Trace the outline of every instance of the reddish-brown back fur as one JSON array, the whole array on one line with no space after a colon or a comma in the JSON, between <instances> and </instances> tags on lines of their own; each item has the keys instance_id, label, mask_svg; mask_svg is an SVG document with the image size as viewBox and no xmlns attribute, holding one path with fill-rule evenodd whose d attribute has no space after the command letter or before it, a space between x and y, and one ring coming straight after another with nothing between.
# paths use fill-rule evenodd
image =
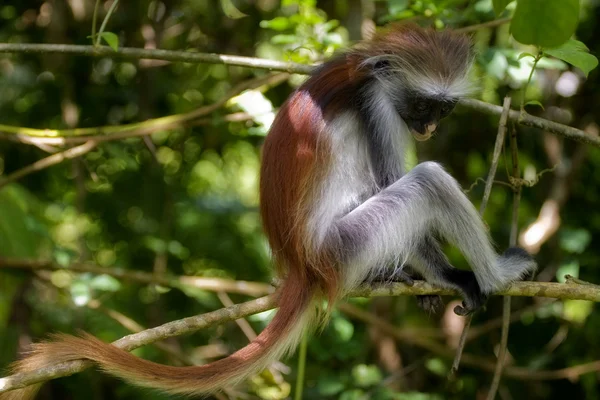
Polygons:
<instances>
[{"instance_id":1,"label":"reddish-brown back fur","mask_svg":"<svg viewBox=\"0 0 600 400\"><path fill-rule=\"evenodd\" d=\"M302 276L303 282L317 289L332 301L338 296L339 282L338 259L335 253L336 249L324 247L316 249L311 246L313 242L307 229L307 224L316 194L327 175L332 150L325 124L327 116L349 106L346 102L352 98L352 92L364 77L357 65L356 58L348 54L327 64L295 92L281 108L274 122L263 148L260 193L261 214L265 231L269 240L280 276L284 277L293 269L295 276Z\"/></svg>"}]
</instances>

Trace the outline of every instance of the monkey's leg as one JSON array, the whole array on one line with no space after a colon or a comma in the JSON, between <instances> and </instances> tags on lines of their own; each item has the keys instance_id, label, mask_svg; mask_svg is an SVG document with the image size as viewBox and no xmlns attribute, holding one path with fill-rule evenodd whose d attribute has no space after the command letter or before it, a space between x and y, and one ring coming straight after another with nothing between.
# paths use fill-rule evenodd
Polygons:
<instances>
[{"instance_id":1,"label":"monkey's leg","mask_svg":"<svg viewBox=\"0 0 600 400\"><path fill-rule=\"evenodd\" d=\"M370 272L371 266L384 264L400 255L407 256L413 253L424 236L434 231L459 248L472 267L476 280L470 279L471 275L454 269L446 273L448 281L461 282L464 289L468 281L477 282L482 293L489 293L499 289L509 282L520 278L524 272L535 267L535 262L518 252L508 252L502 257L498 257L492 246L487 232L479 215L458 184L438 163L426 162L419 165L403 177L339 219L330 237L336 236L349 261L349 268L345 269L346 287L352 287L360 283ZM466 307L470 309L478 303L474 301Z\"/></svg>"},{"instance_id":2,"label":"monkey's leg","mask_svg":"<svg viewBox=\"0 0 600 400\"><path fill-rule=\"evenodd\" d=\"M462 293L464 299L463 306L457 306L454 310L457 315L467 315L482 307L488 297L481 292L479 285L473 272L458 269L452 266L445 255L436 239L427 234L418 244L410 257L411 266L421 274L422 274L426 281L439 286L456 289Z\"/></svg>"}]
</instances>

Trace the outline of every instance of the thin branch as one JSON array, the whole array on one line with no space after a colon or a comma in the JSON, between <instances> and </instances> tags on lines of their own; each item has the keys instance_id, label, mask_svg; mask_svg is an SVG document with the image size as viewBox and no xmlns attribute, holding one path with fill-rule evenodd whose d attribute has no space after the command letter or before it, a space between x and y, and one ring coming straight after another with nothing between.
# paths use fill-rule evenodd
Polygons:
<instances>
[{"instance_id":1,"label":"thin branch","mask_svg":"<svg viewBox=\"0 0 600 400\"><path fill-rule=\"evenodd\" d=\"M344 313L367 323L376 325L379 329L400 341L415 346L420 347L438 355L446 357L452 357L453 352L449 347L421 336L408 334L403 330L398 328L386 321L366 311L347 303L343 303L338 306ZM526 381L543 380L572 379L587 373L600 371L600 360L572 367L556 370L533 370L529 368L511 366L503 369L503 376ZM469 354L463 354L463 364L481 369L489 372L493 372L495 368L494 363L480 357Z\"/></svg>"},{"instance_id":2,"label":"thin branch","mask_svg":"<svg viewBox=\"0 0 600 400\"><path fill-rule=\"evenodd\" d=\"M174 276L164 275L158 276L154 274L135 270L128 270L120 268L106 268L88 263L78 263L72 264L67 267L59 265L47 260L17 259L0 257L0 269L5 268L27 269L34 270L64 270L79 273L90 273L98 275L108 275L119 279L146 284L156 284L164 286L177 288L190 287L212 291L223 291L223 292L244 294L250 296L261 296L274 292L273 286L263 283L257 282L237 281L219 278L188 276Z\"/></svg>"},{"instance_id":3,"label":"thin branch","mask_svg":"<svg viewBox=\"0 0 600 400\"><path fill-rule=\"evenodd\" d=\"M56 53L86 56L134 59L151 59L178 62L220 64L262 69L293 73L308 74L315 68L309 65L256 58L208 53L199 53L192 50L188 51L176 51L157 49L147 49L122 47L115 51L107 46L74 45L58 44L36 44L0 43L0 53L14 53L41 54Z\"/></svg>"},{"instance_id":4,"label":"thin branch","mask_svg":"<svg viewBox=\"0 0 600 400\"><path fill-rule=\"evenodd\" d=\"M285 73L277 73L241 82L236 85L217 101L209 105L201 107L189 112L151 119L141 122L119 125L58 130L29 128L5 125L0 125L0 131L8 135L15 135L20 140L27 138L45 138L44 144L64 144L69 142L88 141L91 135L96 142L119 140L132 137L147 135L160 130L171 129L183 126L188 122L212 113L227 103L231 98L248 89L253 89L264 85L273 86L285 81L290 75Z\"/></svg>"},{"instance_id":5,"label":"thin branch","mask_svg":"<svg viewBox=\"0 0 600 400\"><path fill-rule=\"evenodd\" d=\"M499 123L492 159L492 161L488 175L480 208L480 214L483 218L491 192L492 187L497 170L497 168L505 140L507 121L511 103L511 97L505 96L503 104L503 111Z\"/></svg>"},{"instance_id":6,"label":"thin branch","mask_svg":"<svg viewBox=\"0 0 600 400\"><path fill-rule=\"evenodd\" d=\"M58 153L56 153L47 157L37 161L32 164L12 173L0 181L0 190L5 186L22 178L30 174L60 163L65 160L75 158L83 155L91 151L97 146L97 142L90 140L83 144Z\"/></svg>"},{"instance_id":7,"label":"thin branch","mask_svg":"<svg viewBox=\"0 0 600 400\"><path fill-rule=\"evenodd\" d=\"M26 53L35 54L58 53L87 56L138 59L154 59L179 62L220 64L278 71L300 74L310 74L315 66L247 57L207 53L199 53L188 51L175 51L154 49L120 48L117 52L106 46L99 47L79 45L49 44L26 44L0 43L0 53ZM600 138L588 134L581 130L565 125L541 118L532 116L526 113L521 114L517 111L511 111L508 119L522 125L539 128L563 137L600 147ZM503 107L472 99L462 99L459 104L473 110L494 115L501 115ZM21 134L28 135L24 130Z\"/></svg>"},{"instance_id":8,"label":"thin branch","mask_svg":"<svg viewBox=\"0 0 600 400\"><path fill-rule=\"evenodd\" d=\"M573 140L598 147L600 147L600 137L588 134L582 130L555 122L546 119L533 116L524 112L522 115L519 111L511 110L508 117L510 121L513 121L521 125L538 128L565 138ZM458 104L473 110L492 115L502 115L502 107L473 99L462 99Z\"/></svg>"},{"instance_id":9,"label":"thin branch","mask_svg":"<svg viewBox=\"0 0 600 400\"><path fill-rule=\"evenodd\" d=\"M501 337L498 353L497 361L491 386L486 400L494 400L499 386L506 358L511 314L511 296L504 296L503 301L503 311ZM513 203L511 227L509 245L512 247L516 246L518 233L518 214L521 196L521 187L516 185L513 190ZM518 154L517 135L517 131L514 127L511 132L510 140L510 144L512 159L512 177L516 179L520 179L520 172ZM510 103L507 108L506 103L504 110L507 113Z\"/></svg>"},{"instance_id":10,"label":"thin branch","mask_svg":"<svg viewBox=\"0 0 600 400\"><path fill-rule=\"evenodd\" d=\"M480 214L482 218L486 209L497 169L497 168L505 139L507 121L511 103L511 98L508 96L504 98L503 107L503 111L500 118L491 165L486 182L484 193L480 207ZM459 340L451 370L448 377L453 378L457 372L460 364L462 353L466 344L468 334L473 316L469 315L466 319Z\"/></svg>"},{"instance_id":11,"label":"thin branch","mask_svg":"<svg viewBox=\"0 0 600 400\"><path fill-rule=\"evenodd\" d=\"M454 32L463 33L470 33L478 30L490 28L494 28L511 22L512 17L503 18L494 20L479 24L473 25L468 26L454 30Z\"/></svg>"},{"instance_id":12,"label":"thin branch","mask_svg":"<svg viewBox=\"0 0 600 400\"><path fill-rule=\"evenodd\" d=\"M273 287L265 283L242 281L236 281L218 278L209 278L188 276L170 277L158 277L148 273L117 268L104 268L89 264L74 264L68 267L63 267L48 261L4 258L0 257L0 269L5 268L59 270L70 270L74 272L85 272L97 274L105 274L126 280L144 283L153 283L178 288L189 286L211 291L221 291L251 295L261 295L273 292ZM527 282L515 282L496 294L501 295L532 297L543 297L559 299L584 300L600 302L600 285L590 285L568 284L552 282ZM364 285L353 291L352 296L357 297L377 297L407 295L443 295L460 296L460 292L450 289L439 288L422 281L416 281L412 287L399 283L372 286Z\"/></svg>"},{"instance_id":13,"label":"thin branch","mask_svg":"<svg viewBox=\"0 0 600 400\"><path fill-rule=\"evenodd\" d=\"M95 37L95 43L96 47L100 46L101 45L101 41L102 35L111 16L115 10L118 5L119 1L120 0L114 0L111 5L102 23L98 32L97 37Z\"/></svg>"},{"instance_id":14,"label":"thin branch","mask_svg":"<svg viewBox=\"0 0 600 400\"><path fill-rule=\"evenodd\" d=\"M193 332L271 309L276 307L276 295L273 294L250 301L204 314L170 322L138 333L126 336L114 342L112 344L127 351L161 340ZM517 282L499 294L507 295L542 296L548 297L582 299L600 302L600 289L590 285L574 285L540 282ZM0 379L0 393L5 392L60 377L71 375L90 367L92 363L85 361L73 361L59 364L29 373L17 374ZM437 288L423 281L415 281L413 286L407 286L399 283L378 287L363 286L349 295L355 297L367 297L423 294L458 295L454 290ZM520 379L560 379L600 370L600 360L564 370L554 371L532 371L526 368L511 367L503 372L507 376ZM436 353L451 357L453 353L451 349L419 335L411 335L414 344ZM463 363L470 365L493 371L494 364L475 356L463 354ZM390 332L397 337L399 331L394 328ZM368 319L378 318L365 311Z\"/></svg>"},{"instance_id":15,"label":"thin branch","mask_svg":"<svg viewBox=\"0 0 600 400\"><path fill-rule=\"evenodd\" d=\"M204 314L170 322L157 327L123 337L112 344L127 351L152 343L156 341L197 331L208 327L272 309L276 304L276 295L271 295ZM56 378L71 375L92 366L91 362L79 360L57 364L51 367L39 369L34 372L17 374L0 379L0 393Z\"/></svg>"}]
</instances>

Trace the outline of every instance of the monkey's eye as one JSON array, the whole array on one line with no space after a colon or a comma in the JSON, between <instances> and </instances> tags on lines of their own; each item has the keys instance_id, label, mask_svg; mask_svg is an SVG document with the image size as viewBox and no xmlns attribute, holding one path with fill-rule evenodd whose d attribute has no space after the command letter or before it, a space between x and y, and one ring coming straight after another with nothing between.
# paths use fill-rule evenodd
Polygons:
<instances>
[{"instance_id":1,"label":"monkey's eye","mask_svg":"<svg viewBox=\"0 0 600 400\"><path fill-rule=\"evenodd\" d=\"M450 114L453 110L455 108L456 102L445 102L440 109L440 112L442 116L446 116Z\"/></svg>"}]
</instances>

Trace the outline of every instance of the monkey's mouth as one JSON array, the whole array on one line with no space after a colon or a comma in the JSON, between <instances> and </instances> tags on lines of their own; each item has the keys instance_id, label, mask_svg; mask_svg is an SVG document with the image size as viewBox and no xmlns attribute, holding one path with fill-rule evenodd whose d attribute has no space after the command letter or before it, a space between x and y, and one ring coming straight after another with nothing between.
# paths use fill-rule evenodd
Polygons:
<instances>
[{"instance_id":1,"label":"monkey's mouth","mask_svg":"<svg viewBox=\"0 0 600 400\"><path fill-rule=\"evenodd\" d=\"M415 140L420 141L426 141L431 138L432 134L431 132L420 133L413 129L410 130Z\"/></svg>"},{"instance_id":2,"label":"monkey's mouth","mask_svg":"<svg viewBox=\"0 0 600 400\"><path fill-rule=\"evenodd\" d=\"M426 125L423 133L419 132L413 128L410 128L410 131L414 138L418 141L425 141L431 138L437 127L437 124L433 123Z\"/></svg>"}]
</instances>

